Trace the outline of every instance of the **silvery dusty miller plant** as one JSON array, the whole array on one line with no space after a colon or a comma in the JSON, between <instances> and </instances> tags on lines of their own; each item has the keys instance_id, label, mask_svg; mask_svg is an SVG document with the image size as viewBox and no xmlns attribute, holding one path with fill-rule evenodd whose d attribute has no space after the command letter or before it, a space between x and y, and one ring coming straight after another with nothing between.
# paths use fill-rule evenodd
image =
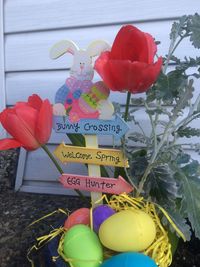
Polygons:
<instances>
[{"instance_id":1,"label":"silvery dusty miller plant","mask_svg":"<svg viewBox=\"0 0 200 267\"><path fill-rule=\"evenodd\" d=\"M138 196L141 195L148 199L148 198L165 208L174 221L189 241L191 234L190 227L187 220L189 220L191 227L195 233L196 237L200 238L200 164L196 159L191 157L189 151L193 149L200 154L200 142L192 144L190 140L195 137L200 137L200 129L192 127L192 122L200 117L200 93L194 100L194 79L200 79L200 57L192 58L188 56L181 60L175 56L175 51L179 48L179 44L188 39L196 49L200 49L200 16L197 14L189 16L183 16L177 21L173 23L170 35L170 45L168 53L163 59L164 61L163 69L156 82L146 93L146 97L137 99L132 98L132 109L129 109L129 119L135 123L133 130L125 140L124 145L124 149L129 161L130 169L126 171L130 181L134 184L135 188L134 194ZM141 107L145 109L151 124L150 134L146 134L135 112ZM195 125L198 125L197 120Z\"/></svg>"}]
</instances>

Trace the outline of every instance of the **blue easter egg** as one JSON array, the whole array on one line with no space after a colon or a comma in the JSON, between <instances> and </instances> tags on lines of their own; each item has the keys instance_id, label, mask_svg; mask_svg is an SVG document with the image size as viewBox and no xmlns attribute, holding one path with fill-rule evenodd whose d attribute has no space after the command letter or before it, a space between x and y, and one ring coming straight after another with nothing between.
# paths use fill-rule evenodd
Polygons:
<instances>
[{"instance_id":1,"label":"blue easter egg","mask_svg":"<svg viewBox=\"0 0 200 267\"><path fill-rule=\"evenodd\" d=\"M103 264L99 267L157 267L157 266L153 259L145 255L140 253L130 252L125 252L127 253L122 253L112 257L103 262Z\"/></svg>"}]
</instances>

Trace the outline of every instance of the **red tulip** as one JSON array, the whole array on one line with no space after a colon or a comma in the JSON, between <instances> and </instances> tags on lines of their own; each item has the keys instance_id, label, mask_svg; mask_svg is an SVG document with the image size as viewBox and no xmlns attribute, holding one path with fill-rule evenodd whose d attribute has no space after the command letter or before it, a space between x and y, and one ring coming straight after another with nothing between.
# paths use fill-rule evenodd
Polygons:
<instances>
[{"instance_id":1,"label":"red tulip","mask_svg":"<svg viewBox=\"0 0 200 267\"><path fill-rule=\"evenodd\" d=\"M28 150L34 150L47 142L50 136L52 128L52 109L51 105L47 99L43 101L41 99L38 95L33 95L28 98L28 102L19 102L12 108L8 108L3 111L0 115L0 121L6 130L13 138L7 138L0 141L0 150L6 150L11 148L22 147Z\"/></svg>"},{"instance_id":2,"label":"red tulip","mask_svg":"<svg viewBox=\"0 0 200 267\"><path fill-rule=\"evenodd\" d=\"M146 91L156 80L160 72L162 65L162 59L160 56L154 64L154 57L157 51L157 47L152 36L149 34L141 31L135 27L131 25L126 25L121 28L116 37L112 46L111 51L107 51L102 53L95 63L95 68L102 78L107 86L114 91L121 91L126 90L132 93L141 93Z\"/></svg>"}]
</instances>

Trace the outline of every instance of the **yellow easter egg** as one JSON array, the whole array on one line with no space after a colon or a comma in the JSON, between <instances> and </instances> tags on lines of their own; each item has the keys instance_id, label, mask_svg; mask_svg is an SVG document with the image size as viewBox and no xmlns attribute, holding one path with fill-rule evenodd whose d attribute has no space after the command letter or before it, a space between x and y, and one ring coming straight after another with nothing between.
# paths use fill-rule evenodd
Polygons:
<instances>
[{"instance_id":1,"label":"yellow easter egg","mask_svg":"<svg viewBox=\"0 0 200 267\"><path fill-rule=\"evenodd\" d=\"M149 247L154 240L156 235L156 229L155 224L151 217L146 213L142 211L138 210L134 210L128 209L130 210L123 210L114 214L102 223L99 230L99 237L103 245L108 248L115 251L122 252L132 251L137 252L142 251Z\"/></svg>"}]
</instances>

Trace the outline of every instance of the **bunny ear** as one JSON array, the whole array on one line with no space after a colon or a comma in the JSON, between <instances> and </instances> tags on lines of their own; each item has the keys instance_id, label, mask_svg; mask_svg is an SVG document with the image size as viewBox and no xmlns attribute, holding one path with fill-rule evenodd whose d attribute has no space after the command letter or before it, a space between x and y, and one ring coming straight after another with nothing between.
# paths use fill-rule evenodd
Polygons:
<instances>
[{"instance_id":1,"label":"bunny ear","mask_svg":"<svg viewBox=\"0 0 200 267\"><path fill-rule=\"evenodd\" d=\"M59 57L68 52L74 55L75 51L78 51L79 49L78 47L73 41L69 40L63 40L59 42L54 45L50 50L50 58L53 59L59 58Z\"/></svg>"},{"instance_id":2,"label":"bunny ear","mask_svg":"<svg viewBox=\"0 0 200 267\"><path fill-rule=\"evenodd\" d=\"M111 49L110 45L105 41L103 40L97 40L93 42L88 46L88 47L86 51L88 52L91 57L93 57L101 54L101 52L107 51Z\"/></svg>"}]
</instances>

